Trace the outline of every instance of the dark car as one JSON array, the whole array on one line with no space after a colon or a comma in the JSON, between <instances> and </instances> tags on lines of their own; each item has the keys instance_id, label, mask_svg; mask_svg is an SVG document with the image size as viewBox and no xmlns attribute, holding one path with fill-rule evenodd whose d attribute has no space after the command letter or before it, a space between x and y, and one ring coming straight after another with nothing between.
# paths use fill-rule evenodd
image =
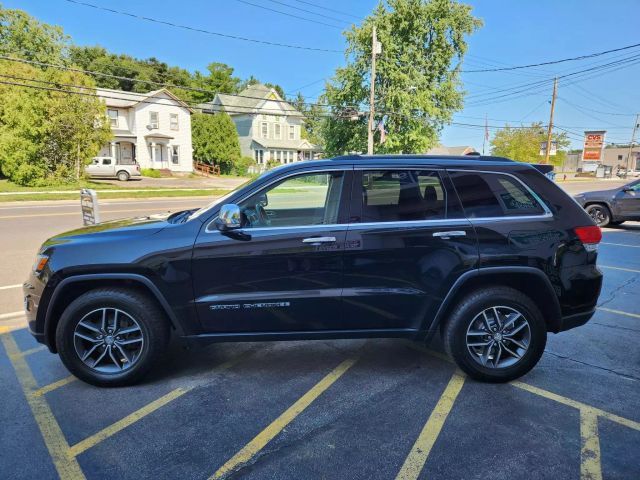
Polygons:
<instances>
[{"instance_id":1,"label":"dark car","mask_svg":"<svg viewBox=\"0 0 640 480\"><path fill-rule=\"evenodd\" d=\"M603 276L596 266L597 247L602 235L589 216L566 194L534 166L494 157L350 156L327 160L295 163L276 168L198 211L181 211L171 215L109 222L65 233L43 244L24 290L29 327L34 336L58 355L75 376L95 385L111 386L135 383L159 359L172 335L197 344L211 342L380 337L396 337L428 342L439 330L448 353L469 376L486 381L507 381L523 375L537 363L544 350L548 332L559 332L584 324L593 316Z\"/></svg>"},{"instance_id":2,"label":"dark car","mask_svg":"<svg viewBox=\"0 0 640 480\"><path fill-rule=\"evenodd\" d=\"M640 180L636 180L623 186L607 190L587 192L579 194L574 197L577 202L587 211L597 225L603 227L609 225L619 225L626 221L640 221Z\"/></svg>"}]
</instances>

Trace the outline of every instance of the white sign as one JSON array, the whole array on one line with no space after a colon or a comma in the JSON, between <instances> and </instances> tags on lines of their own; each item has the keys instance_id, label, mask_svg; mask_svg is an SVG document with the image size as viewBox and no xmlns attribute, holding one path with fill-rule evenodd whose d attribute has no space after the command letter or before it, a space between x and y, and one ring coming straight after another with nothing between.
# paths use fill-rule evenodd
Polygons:
<instances>
[{"instance_id":1,"label":"white sign","mask_svg":"<svg viewBox=\"0 0 640 480\"><path fill-rule=\"evenodd\" d=\"M101 222L100 220L97 193L91 189L81 189L81 208L84 225L94 225Z\"/></svg>"},{"instance_id":2,"label":"white sign","mask_svg":"<svg viewBox=\"0 0 640 480\"><path fill-rule=\"evenodd\" d=\"M556 141L552 141L549 155L554 157L557 153L557 143ZM546 141L540 143L540 150L539 155L544 156L546 155L547 143Z\"/></svg>"}]
</instances>

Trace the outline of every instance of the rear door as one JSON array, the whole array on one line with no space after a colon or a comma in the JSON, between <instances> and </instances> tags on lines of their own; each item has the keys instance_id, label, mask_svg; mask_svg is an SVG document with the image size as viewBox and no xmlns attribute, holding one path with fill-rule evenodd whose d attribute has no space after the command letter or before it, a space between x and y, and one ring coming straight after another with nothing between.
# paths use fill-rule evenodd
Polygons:
<instances>
[{"instance_id":1,"label":"rear door","mask_svg":"<svg viewBox=\"0 0 640 480\"><path fill-rule=\"evenodd\" d=\"M350 166L348 171L336 169L293 174L275 182L239 202L244 222L242 230L223 235L211 222L196 239L193 257L193 280L196 306L203 329L208 333L290 333L341 329L341 300L343 257L348 217L352 172Z\"/></svg>"},{"instance_id":2,"label":"rear door","mask_svg":"<svg viewBox=\"0 0 640 480\"><path fill-rule=\"evenodd\" d=\"M344 324L347 329L379 329L388 334L395 330L400 334L426 327L456 279L465 272L477 267L478 255L474 229L462 213L461 208L445 172L434 168L412 167L383 169L377 168L355 169L352 199L352 216L346 242L343 298Z\"/></svg>"}]
</instances>

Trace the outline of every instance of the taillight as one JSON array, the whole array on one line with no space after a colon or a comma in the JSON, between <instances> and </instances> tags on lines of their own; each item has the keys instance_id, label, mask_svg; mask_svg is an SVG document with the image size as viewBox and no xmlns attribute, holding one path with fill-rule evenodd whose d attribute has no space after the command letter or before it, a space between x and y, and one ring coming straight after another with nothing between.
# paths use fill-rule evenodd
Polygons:
<instances>
[{"instance_id":1,"label":"taillight","mask_svg":"<svg viewBox=\"0 0 640 480\"><path fill-rule=\"evenodd\" d=\"M597 250L597 246L602 239L602 233L600 227L593 225L592 226L576 227L574 231L580 240L588 251L593 251Z\"/></svg>"}]
</instances>

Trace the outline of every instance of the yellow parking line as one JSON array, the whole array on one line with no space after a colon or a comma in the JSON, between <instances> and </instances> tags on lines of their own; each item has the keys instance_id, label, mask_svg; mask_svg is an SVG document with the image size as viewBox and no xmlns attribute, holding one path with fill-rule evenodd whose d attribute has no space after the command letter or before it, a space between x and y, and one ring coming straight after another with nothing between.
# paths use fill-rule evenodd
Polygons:
<instances>
[{"instance_id":1,"label":"yellow parking line","mask_svg":"<svg viewBox=\"0 0 640 480\"><path fill-rule=\"evenodd\" d=\"M604 307L598 307L597 309L599 310L617 314L628 316L636 318L640 318L640 314L637 314L618 310L606 308Z\"/></svg>"},{"instance_id":2,"label":"yellow parking line","mask_svg":"<svg viewBox=\"0 0 640 480\"><path fill-rule=\"evenodd\" d=\"M77 380L75 376L71 375L69 376L57 381L44 386L36 390L31 394L34 396L41 396Z\"/></svg>"},{"instance_id":3,"label":"yellow parking line","mask_svg":"<svg viewBox=\"0 0 640 480\"><path fill-rule=\"evenodd\" d=\"M396 477L396 480L412 480L418 478L427 460L431 450L436 441L443 426L465 381L465 377L457 373L454 373L423 428L405 461Z\"/></svg>"},{"instance_id":4,"label":"yellow parking line","mask_svg":"<svg viewBox=\"0 0 640 480\"><path fill-rule=\"evenodd\" d=\"M47 350L47 346L41 345L36 347L20 352L21 355L25 357L38 352L40 351Z\"/></svg>"},{"instance_id":5,"label":"yellow parking line","mask_svg":"<svg viewBox=\"0 0 640 480\"><path fill-rule=\"evenodd\" d=\"M633 248L640 248L640 245L621 244L617 243L602 242L599 244L604 245L617 246Z\"/></svg>"},{"instance_id":6,"label":"yellow parking line","mask_svg":"<svg viewBox=\"0 0 640 480\"><path fill-rule=\"evenodd\" d=\"M604 265L598 265L599 268L603 268L607 269L623 271L635 273L640 273L640 270L621 267L610 266Z\"/></svg>"},{"instance_id":7,"label":"yellow parking line","mask_svg":"<svg viewBox=\"0 0 640 480\"><path fill-rule=\"evenodd\" d=\"M144 417L155 411L191 390L191 388L186 389L182 388L178 388L152 402L145 406L93 435L77 443L70 448L70 454L75 457L104 440L110 437Z\"/></svg>"},{"instance_id":8,"label":"yellow parking line","mask_svg":"<svg viewBox=\"0 0 640 480\"><path fill-rule=\"evenodd\" d=\"M602 480L600 445L598 429L598 413L592 409L580 409L581 458L581 480Z\"/></svg>"},{"instance_id":9,"label":"yellow parking line","mask_svg":"<svg viewBox=\"0 0 640 480\"><path fill-rule=\"evenodd\" d=\"M519 381L512 381L511 384L516 387L529 392L543 397L575 408L581 410L585 409L591 411L597 415L629 428L640 431L640 423L614 414L589 405L548 391Z\"/></svg>"},{"instance_id":10,"label":"yellow parking line","mask_svg":"<svg viewBox=\"0 0 640 480\"><path fill-rule=\"evenodd\" d=\"M199 385L193 385L191 386L178 388L159 398L93 435L77 443L70 448L71 455L76 456L80 454L104 440L112 436L141 419L152 413L165 405L187 393ZM215 367L213 371L219 373L232 367L254 352L248 351L242 353L234 358Z\"/></svg>"},{"instance_id":11,"label":"yellow parking line","mask_svg":"<svg viewBox=\"0 0 640 480\"><path fill-rule=\"evenodd\" d=\"M261 450L292 421L336 381L350 368L355 364L358 358L351 358L343 362L321 380L275 420L263 430L213 474L212 479L219 479L241 465L248 462L253 457Z\"/></svg>"},{"instance_id":12,"label":"yellow parking line","mask_svg":"<svg viewBox=\"0 0 640 480\"><path fill-rule=\"evenodd\" d=\"M31 393L37 389L37 383L24 357L20 353L17 345L11 334L5 334L0 337L11 362L26 399L29 405L54 464L60 478L75 480L86 478L75 458L69 454L69 446L45 398L41 396L35 397Z\"/></svg>"}]
</instances>

